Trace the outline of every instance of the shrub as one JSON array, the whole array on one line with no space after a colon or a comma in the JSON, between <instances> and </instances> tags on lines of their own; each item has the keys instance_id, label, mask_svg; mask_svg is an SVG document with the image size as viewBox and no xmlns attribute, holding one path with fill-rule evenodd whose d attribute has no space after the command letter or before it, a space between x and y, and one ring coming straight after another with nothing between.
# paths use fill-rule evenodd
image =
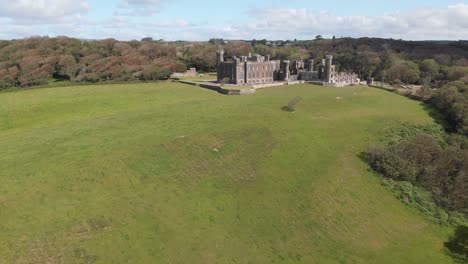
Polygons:
<instances>
[{"instance_id":1,"label":"shrub","mask_svg":"<svg viewBox=\"0 0 468 264\"><path fill-rule=\"evenodd\" d=\"M295 98L289 101L287 105L282 107L282 110L289 112L293 112L295 111L295 107L301 100L300 96Z\"/></svg>"},{"instance_id":2,"label":"shrub","mask_svg":"<svg viewBox=\"0 0 468 264\"><path fill-rule=\"evenodd\" d=\"M468 104L468 86L460 81L450 83L443 88L436 92L430 102L444 114L453 127L457 132L462 133L468 136L468 108L466 107Z\"/></svg>"},{"instance_id":3,"label":"shrub","mask_svg":"<svg viewBox=\"0 0 468 264\"><path fill-rule=\"evenodd\" d=\"M167 68L158 66L156 65L150 65L143 70L143 78L146 80L158 80L165 79L169 78L171 74L171 70Z\"/></svg>"},{"instance_id":4,"label":"shrub","mask_svg":"<svg viewBox=\"0 0 468 264\"><path fill-rule=\"evenodd\" d=\"M444 243L445 247L449 250L452 256L461 263L465 263L468 262L468 226L458 226L455 231L453 235L450 237L449 241Z\"/></svg>"},{"instance_id":5,"label":"shrub","mask_svg":"<svg viewBox=\"0 0 468 264\"><path fill-rule=\"evenodd\" d=\"M407 203L415 203L423 213L437 219L440 223L451 222L461 222L454 218L453 220L444 213L437 211L434 203L450 212L457 211L464 215L468 214L468 139L460 135L442 136L436 128L413 127L405 126L391 140L387 140L385 145L370 146L367 152L367 160L373 169L388 179L405 182L398 186L393 185L392 189L397 191L400 198ZM426 189L430 196L420 190L415 187ZM407 185L410 183L416 187ZM435 202L430 202L431 198Z\"/></svg>"}]
</instances>

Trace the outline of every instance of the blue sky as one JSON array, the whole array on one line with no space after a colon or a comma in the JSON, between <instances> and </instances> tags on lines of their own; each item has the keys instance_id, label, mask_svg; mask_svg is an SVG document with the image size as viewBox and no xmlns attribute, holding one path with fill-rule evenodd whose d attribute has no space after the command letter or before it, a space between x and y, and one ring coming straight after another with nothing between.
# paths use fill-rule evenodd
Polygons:
<instances>
[{"instance_id":1,"label":"blue sky","mask_svg":"<svg viewBox=\"0 0 468 264\"><path fill-rule=\"evenodd\" d=\"M109 0L105 1L89 0L0 0L0 39L20 38L35 35L47 35L52 36L63 35L82 38L113 38L125 40L142 38L146 36L171 40L206 40L212 37L232 39L295 39L310 39L319 34L327 36L348 37L387 37L419 40L424 39L468 39L468 1L434 0L395 0L391 1L371 0L344 1L340 0L263 0L259 1L245 0L226 1L158 0Z\"/></svg>"}]
</instances>

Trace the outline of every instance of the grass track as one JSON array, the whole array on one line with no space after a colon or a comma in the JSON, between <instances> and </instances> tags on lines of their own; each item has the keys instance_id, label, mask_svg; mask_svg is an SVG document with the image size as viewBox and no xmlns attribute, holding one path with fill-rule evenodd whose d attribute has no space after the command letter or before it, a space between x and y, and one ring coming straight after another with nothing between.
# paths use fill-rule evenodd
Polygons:
<instances>
[{"instance_id":1,"label":"grass track","mask_svg":"<svg viewBox=\"0 0 468 264\"><path fill-rule=\"evenodd\" d=\"M416 212L406 207L385 190L357 156L384 131L400 122L423 123L434 122L419 103L388 92L366 88L329 88L306 85L277 87L261 90L250 96L229 97L188 85L166 82L158 84L107 85L40 89L0 94L0 263L228 263L452 263L443 251L443 244L451 230L428 222ZM279 109L297 95L302 98L295 113L285 113Z\"/></svg>"}]
</instances>

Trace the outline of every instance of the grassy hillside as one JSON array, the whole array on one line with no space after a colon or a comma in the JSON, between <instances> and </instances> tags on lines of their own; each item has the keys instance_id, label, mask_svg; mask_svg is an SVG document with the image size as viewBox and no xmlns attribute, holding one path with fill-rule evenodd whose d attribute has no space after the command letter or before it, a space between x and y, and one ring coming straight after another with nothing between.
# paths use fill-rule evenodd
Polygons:
<instances>
[{"instance_id":1,"label":"grassy hillside","mask_svg":"<svg viewBox=\"0 0 468 264\"><path fill-rule=\"evenodd\" d=\"M287 86L262 90L251 96L228 97L192 86L169 83L155 84L108 85L40 89L0 94L0 263L327 263L450 263L451 259L443 253L443 244L451 230L429 223L416 212L405 206L383 187L357 155L384 130L401 122L424 123L434 122L419 103L388 92L366 88L326 88L307 85ZM303 97L294 114L279 109L295 96Z\"/></svg>"}]
</instances>

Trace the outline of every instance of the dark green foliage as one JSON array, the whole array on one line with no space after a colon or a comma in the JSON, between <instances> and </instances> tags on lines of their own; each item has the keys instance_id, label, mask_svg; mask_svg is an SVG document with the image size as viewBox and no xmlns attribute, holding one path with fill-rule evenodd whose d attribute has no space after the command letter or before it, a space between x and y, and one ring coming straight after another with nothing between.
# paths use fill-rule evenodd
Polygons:
<instances>
[{"instance_id":1,"label":"dark green foliage","mask_svg":"<svg viewBox=\"0 0 468 264\"><path fill-rule=\"evenodd\" d=\"M442 208L436 204L431 193L423 188L416 186L409 182L405 181L396 181L386 178L382 178L382 185L390 189L396 196L399 199L404 203L415 208L424 215L434 222L443 225L447 225L456 226L462 224L468 224L468 222L462 214L457 212L447 212Z\"/></svg>"},{"instance_id":2,"label":"dark green foliage","mask_svg":"<svg viewBox=\"0 0 468 264\"><path fill-rule=\"evenodd\" d=\"M468 136L468 85L466 85L460 81L450 83L443 88L437 91L433 96L431 103L443 112L446 117L456 131L465 135Z\"/></svg>"},{"instance_id":3,"label":"dark green foliage","mask_svg":"<svg viewBox=\"0 0 468 264\"><path fill-rule=\"evenodd\" d=\"M388 73L388 77L390 81L395 83L399 83L400 81L407 84L412 84L417 82L420 78L420 72L419 67L416 63L409 61L404 61L400 60L396 62L389 68Z\"/></svg>"},{"instance_id":4,"label":"dark green foliage","mask_svg":"<svg viewBox=\"0 0 468 264\"><path fill-rule=\"evenodd\" d=\"M433 59L426 59L420 62L420 69L423 74L425 77L434 78L439 74L439 66L437 62Z\"/></svg>"},{"instance_id":5,"label":"dark green foliage","mask_svg":"<svg viewBox=\"0 0 468 264\"><path fill-rule=\"evenodd\" d=\"M428 135L440 141L442 141L448 136L442 128L442 127L436 124L420 125L416 125L405 123L399 126L389 129L385 134L385 135L381 140L382 144L388 145L400 142L404 140L411 139L421 134Z\"/></svg>"},{"instance_id":6,"label":"dark green foliage","mask_svg":"<svg viewBox=\"0 0 468 264\"><path fill-rule=\"evenodd\" d=\"M468 226L464 226L462 225L457 227L454 233L451 237L449 241L444 243L445 247L449 250L451 254L457 261L458 262L463 263L467 263L468 261Z\"/></svg>"},{"instance_id":7,"label":"dark green foliage","mask_svg":"<svg viewBox=\"0 0 468 264\"><path fill-rule=\"evenodd\" d=\"M143 78L146 80L156 80L165 79L169 78L171 74L171 70L167 68L158 66L156 65L152 65L148 67L143 71Z\"/></svg>"},{"instance_id":8,"label":"dark green foliage","mask_svg":"<svg viewBox=\"0 0 468 264\"><path fill-rule=\"evenodd\" d=\"M386 146L373 146L369 148L367 158L373 169L388 178L398 181L406 181L421 187L431 192L436 204L450 211L458 211L464 214L468 214L468 155L467 140L463 136L455 135L442 139L437 133L432 135L425 133L421 133L421 128L416 128L412 132L407 126L403 131L403 136L399 136L399 140L390 140ZM429 130L432 134L432 129Z\"/></svg>"},{"instance_id":9,"label":"dark green foliage","mask_svg":"<svg viewBox=\"0 0 468 264\"><path fill-rule=\"evenodd\" d=\"M264 55L271 55L271 59L284 59L315 58L317 63L327 54L333 55L335 64L340 71L352 71L357 73L361 79L373 78L396 83L416 83L434 87L441 87L450 80L460 80L468 84L468 63L464 58L468 57L468 50L466 42L413 42L383 39L359 38L361 39L343 38L325 39L319 35L316 40L304 41L269 41L265 40L245 41L225 41L221 39L213 39L207 42L166 42L145 38L140 41L120 41L113 39L107 39L96 41L83 41L65 37L53 38L43 37L0 42L0 87L23 86L30 86L47 83L51 78L81 82L116 81L138 80L143 78L143 70L153 65L173 71L182 71L189 67L195 67L200 71L216 71L216 51L220 46L224 47L226 58L255 52ZM13 67L17 67L19 72L8 72Z\"/></svg>"}]
</instances>

